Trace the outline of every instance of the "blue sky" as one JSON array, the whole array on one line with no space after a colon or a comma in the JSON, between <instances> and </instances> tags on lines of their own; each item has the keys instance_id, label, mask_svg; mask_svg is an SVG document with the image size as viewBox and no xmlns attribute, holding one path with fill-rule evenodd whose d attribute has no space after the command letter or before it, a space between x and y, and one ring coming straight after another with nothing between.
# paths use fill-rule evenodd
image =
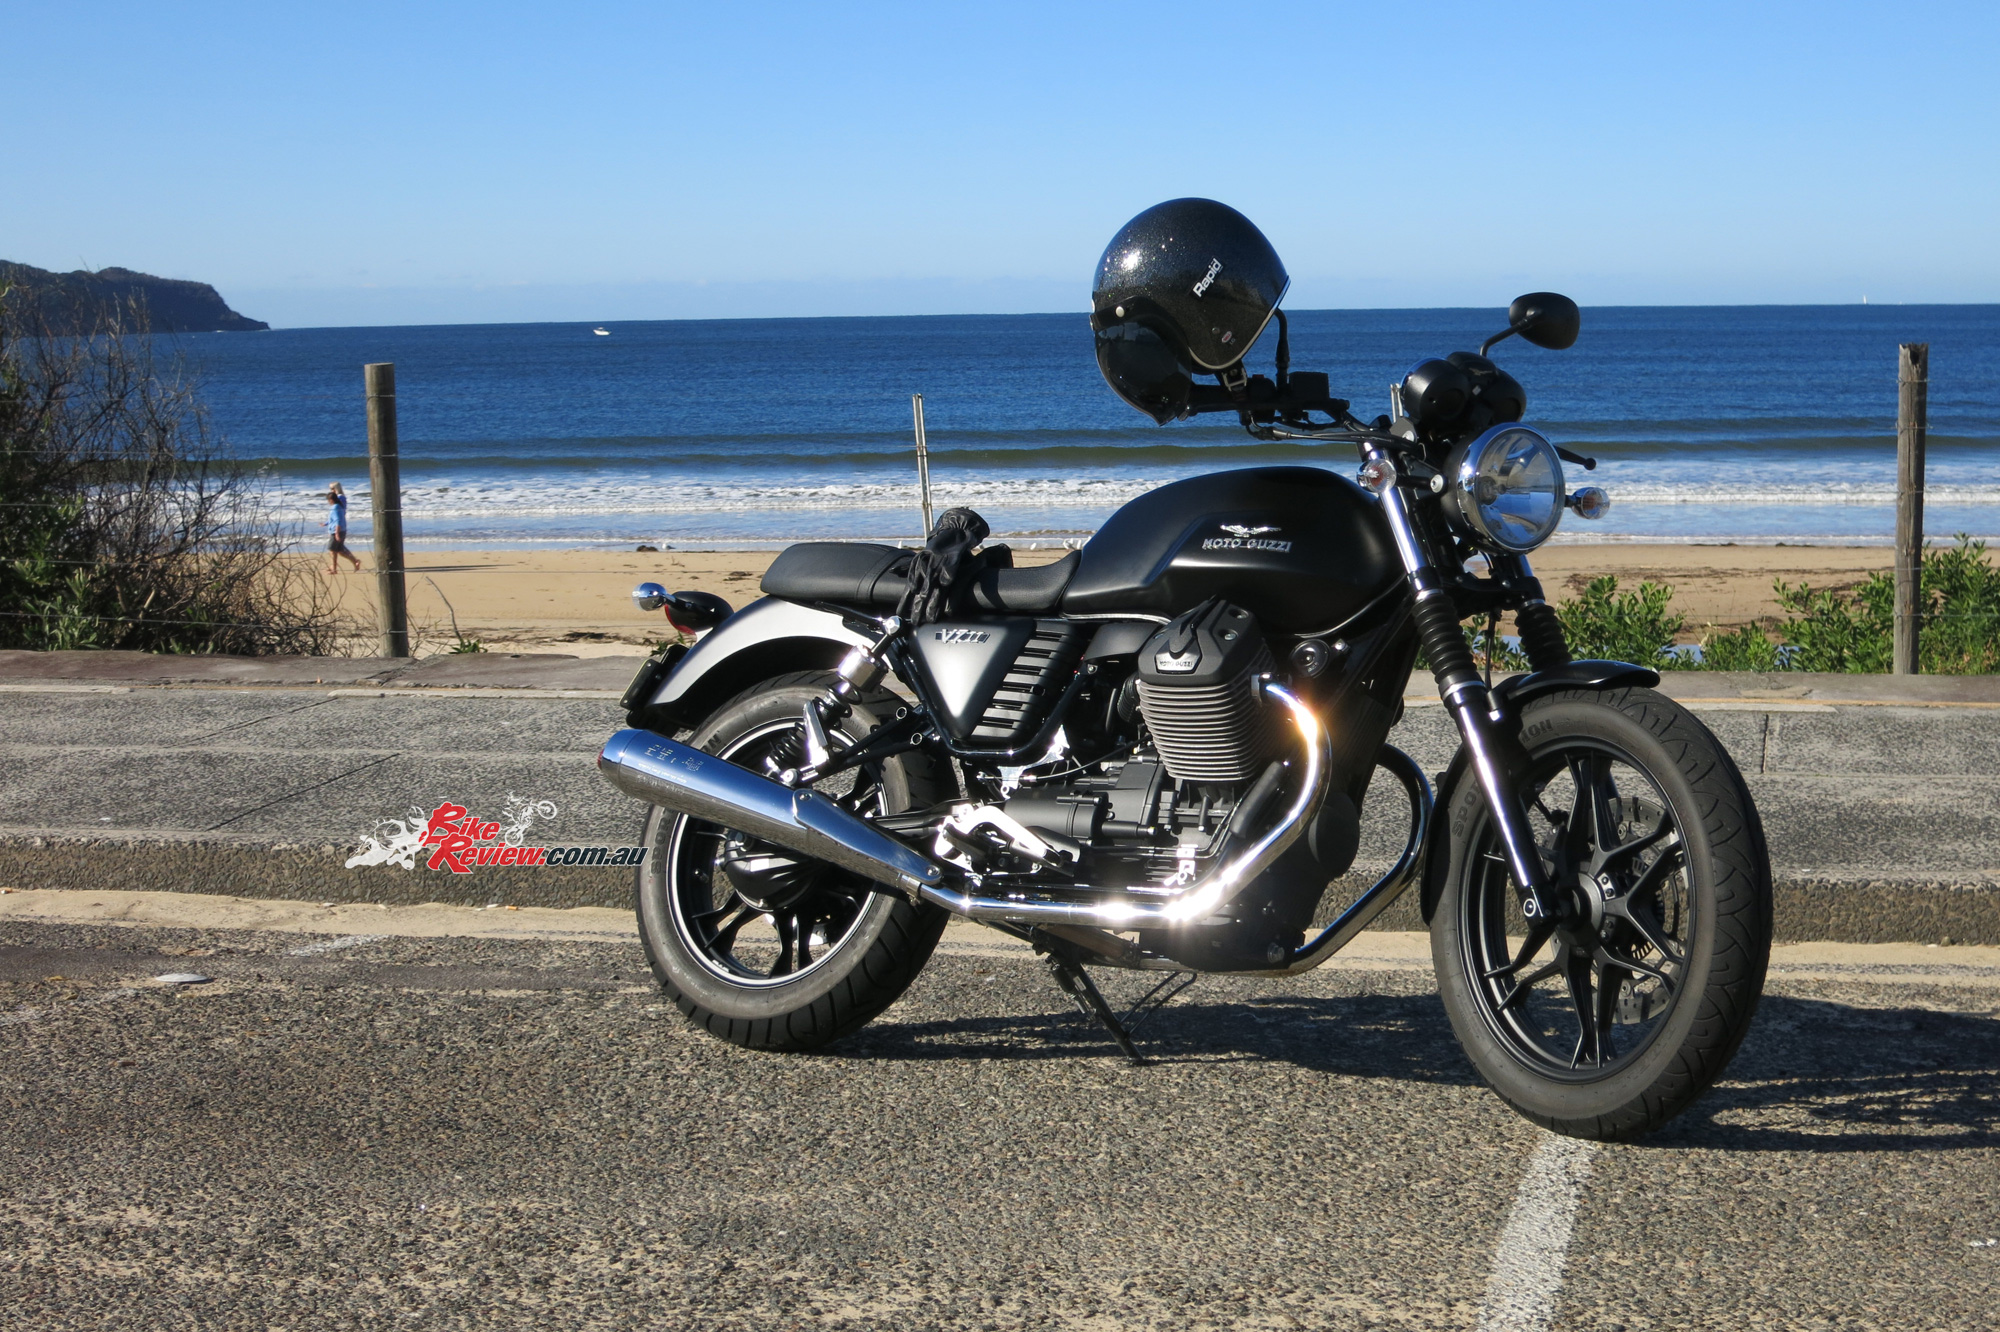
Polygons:
<instances>
[{"instance_id":1,"label":"blue sky","mask_svg":"<svg viewBox=\"0 0 2000 1332\"><path fill-rule=\"evenodd\" d=\"M8 57L1 93L0 257L55 268L118 265L214 282L241 311L285 325L1084 309L1092 264L1116 227L1147 204L1186 193L1223 198L1256 219L1289 262L1295 308L1495 305L1531 286L1566 290L1587 304L2000 301L2000 5L1122 4L613 4L65 5L0 0Z\"/></svg>"}]
</instances>

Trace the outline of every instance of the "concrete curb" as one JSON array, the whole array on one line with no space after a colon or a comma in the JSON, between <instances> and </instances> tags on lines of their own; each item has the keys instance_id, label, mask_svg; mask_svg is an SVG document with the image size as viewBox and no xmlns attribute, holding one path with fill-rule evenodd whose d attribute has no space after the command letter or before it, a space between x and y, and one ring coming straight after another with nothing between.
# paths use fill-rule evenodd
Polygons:
<instances>
[{"instance_id":1,"label":"concrete curb","mask_svg":"<svg viewBox=\"0 0 2000 1332\"><path fill-rule=\"evenodd\" d=\"M640 664L641 656L579 658L562 654L502 653L447 655L428 658L238 657L110 651L39 652L0 649L0 681L20 685L89 683L134 688L371 686L393 692L478 688L545 691L566 689L621 694ZM1686 703L1799 703L2000 708L2000 676L1895 676L1793 672L1753 673L1678 671L1664 674L1661 691ZM1426 678L1412 680L1412 700L1435 699Z\"/></svg>"},{"instance_id":2,"label":"concrete curb","mask_svg":"<svg viewBox=\"0 0 2000 1332\"><path fill-rule=\"evenodd\" d=\"M0 836L0 886L28 889L100 889L215 894L251 898L403 905L432 901L458 905L507 905L561 908L589 906L631 909L634 879L632 869L567 866L525 869L482 866L464 874L386 866L343 867L348 850L331 846L143 835L91 837Z\"/></svg>"},{"instance_id":3,"label":"concrete curb","mask_svg":"<svg viewBox=\"0 0 2000 1332\"><path fill-rule=\"evenodd\" d=\"M628 811L608 798L582 760L616 722L615 701L637 665L634 659L488 654L425 660L174 657L137 653L0 651L0 690L10 698L6 829L0 832L0 885L84 889L125 888L319 901L629 907L630 870L481 868L463 876L388 867L345 869L350 847L325 841L323 829L364 828L423 794L495 802L516 789L553 790L569 813L568 842L607 845L630 837ZM2000 943L2000 677L1914 677L1673 672L1660 688L1702 714L1742 767L1763 810L1778 868L1776 932L1784 941ZM1442 769L1457 741L1440 708L1414 707L1393 739L1431 772ZM332 749L364 777L344 796L330 783L298 779L278 755ZM1420 929L1413 898L1384 914L1382 929ZM1434 702L1415 681L1410 703Z\"/></svg>"},{"instance_id":4,"label":"concrete curb","mask_svg":"<svg viewBox=\"0 0 2000 1332\"><path fill-rule=\"evenodd\" d=\"M477 868L464 875L381 866L344 869L345 850L331 846L216 838L110 834L102 837L0 836L0 886L28 889L117 889L273 899L395 905L446 904L632 909L632 870L562 866L531 869ZM1775 937L1779 942L1914 943L2000 945L2000 883L1981 878L1904 880L1780 875L1775 885ZM1416 895L1413 891L1391 906L1371 928L1384 931L1423 930Z\"/></svg>"}]
</instances>

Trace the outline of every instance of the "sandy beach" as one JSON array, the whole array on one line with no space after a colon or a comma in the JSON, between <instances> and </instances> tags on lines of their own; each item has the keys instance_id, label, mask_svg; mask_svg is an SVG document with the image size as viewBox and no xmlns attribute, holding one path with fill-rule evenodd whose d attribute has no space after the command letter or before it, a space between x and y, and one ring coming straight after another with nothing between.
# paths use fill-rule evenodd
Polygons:
<instances>
[{"instance_id":1,"label":"sandy beach","mask_svg":"<svg viewBox=\"0 0 2000 1332\"><path fill-rule=\"evenodd\" d=\"M773 551L654 551L423 551L412 554L406 584L417 655L448 651L457 633L482 641L489 649L555 651L581 655L642 655L671 631L661 616L637 613L628 596L634 584L651 579L671 588L715 592L739 607L758 597L758 581L775 555ZM1889 569L1892 551L1884 547L1578 544L1545 548L1533 561L1554 601L1574 596L1593 578L1609 572L1627 589L1650 579L1675 589L1671 609L1686 619L1686 641L1696 641L1711 626L1726 628L1778 617L1773 580L1831 588L1853 586L1873 571ZM375 580L369 567L332 577L343 611L366 626L374 621ZM1064 551L1052 549L1016 551L1017 564L1028 567L1060 558Z\"/></svg>"}]
</instances>

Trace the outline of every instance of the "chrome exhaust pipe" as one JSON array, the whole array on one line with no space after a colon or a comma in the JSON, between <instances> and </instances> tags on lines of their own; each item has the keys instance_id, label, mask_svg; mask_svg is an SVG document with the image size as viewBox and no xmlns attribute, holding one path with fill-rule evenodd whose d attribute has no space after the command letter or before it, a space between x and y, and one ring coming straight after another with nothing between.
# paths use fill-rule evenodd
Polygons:
<instances>
[{"instance_id":1,"label":"chrome exhaust pipe","mask_svg":"<svg viewBox=\"0 0 2000 1332\"><path fill-rule=\"evenodd\" d=\"M1315 968L1345 947L1421 876L1424 865L1435 801L1428 779L1418 764L1400 749L1384 744L1376 765L1400 779L1411 804L1411 818L1405 847L1392 867L1312 940L1297 948L1281 966L1258 974L1281 976L1300 974Z\"/></svg>"},{"instance_id":2,"label":"chrome exhaust pipe","mask_svg":"<svg viewBox=\"0 0 2000 1332\"><path fill-rule=\"evenodd\" d=\"M926 893L942 883L942 869L926 857L813 790L788 788L728 761L650 731L625 728L609 738L598 758L599 771L622 792L670 810L716 823L912 893Z\"/></svg>"},{"instance_id":3,"label":"chrome exhaust pipe","mask_svg":"<svg viewBox=\"0 0 2000 1332\"><path fill-rule=\"evenodd\" d=\"M925 899L972 919L1062 924L1114 931L1189 925L1216 914L1284 853L1303 833L1307 818L1320 807L1331 778L1331 742L1324 725L1302 698L1271 680L1260 681L1263 694L1287 710L1298 728L1303 764L1294 798L1282 816L1269 830L1204 876L1172 892L1139 900L1121 892L1094 902L1033 900L987 897L934 883L919 890Z\"/></svg>"}]
</instances>

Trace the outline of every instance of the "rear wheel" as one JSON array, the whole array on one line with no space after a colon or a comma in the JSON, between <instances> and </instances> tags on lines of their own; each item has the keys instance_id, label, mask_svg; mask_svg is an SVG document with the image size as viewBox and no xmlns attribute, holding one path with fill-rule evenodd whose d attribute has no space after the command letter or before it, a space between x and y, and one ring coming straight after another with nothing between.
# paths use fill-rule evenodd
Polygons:
<instances>
[{"instance_id":1,"label":"rear wheel","mask_svg":"<svg viewBox=\"0 0 2000 1332\"><path fill-rule=\"evenodd\" d=\"M1490 1086L1518 1112L1557 1132L1584 1138L1630 1138L1651 1131L1687 1107L1721 1074L1745 1034L1761 993L1771 936L1771 874L1761 828L1745 783L1719 741L1679 705L1650 690L1568 692L1534 701L1523 713L1522 739L1531 759L1522 792L1544 863L1572 912L1560 925L1525 918L1482 793L1469 774L1449 797L1450 861L1432 924L1433 955L1442 997L1460 1043Z\"/></svg>"},{"instance_id":2,"label":"rear wheel","mask_svg":"<svg viewBox=\"0 0 2000 1332\"><path fill-rule=\"evenodd\" d=\"M647 817L643 843L651 849L639 873L637 906L640 931L650 965L661 986L691 1022L722 1038L746 1047L791 1050L811 1049L850 1033L884 1011L915 979L942 933L948 913L927 904L915 905L851 872L656 806ZM824 696L834 677L820 672L777 677L746 691L711 715L689 743L757 772L791 740L806 701ZM838 775L814 788L851 811L880 814L933 804L944 795L929 757L908 754ZM848 741L864 736L897 705L892 694L869 696L832 730Z\"/></svg>"}]
</instances>

